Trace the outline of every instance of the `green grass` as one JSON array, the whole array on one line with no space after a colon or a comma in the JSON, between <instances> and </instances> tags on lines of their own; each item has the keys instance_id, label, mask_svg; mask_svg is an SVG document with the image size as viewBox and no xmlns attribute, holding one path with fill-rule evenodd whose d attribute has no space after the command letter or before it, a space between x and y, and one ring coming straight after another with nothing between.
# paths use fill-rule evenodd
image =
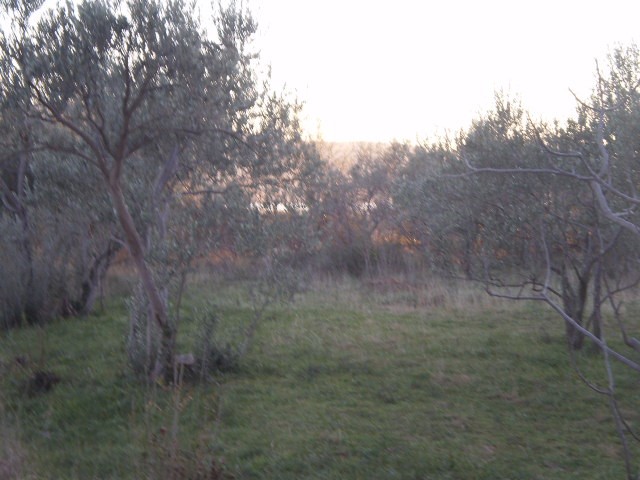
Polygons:
<instances>
[{"instance_id":1,"label":"green grass","mask_svg":"<svg viewBox=\"0 0 640 480\"><path fill-rule=\"evenodd\" d=\"M106 312L89 318L59 321L43 329L31 328L1 334L0 441L11 441L25 478L49 479L133 478L197 478L195 471L215 459L228 474L240 479L603 479L624 478L621 451L605 399L585 387L570 367L559 320L541 306L501 304L429 307L413 300L407 304L397 293L375 296L345 282L301 295L292 306L276 308L260 326L251 349L239 369L205 385L186 384L179 390L144 386L127 371L124 339L127 331L126 310L119 301L110 302ZM223 319L221 335L230 334L252 314L242 299L227 291L216 303ZM188 295L180 348L188 351L197 313L211 299L201 289ZM637 378L620 368L619 379L623 407L632 422L638 423ZM34 369L52 370L63 380L50 393L28 396L24 389ZM605 381L600 357L584 352L578 360L591 379ZM14 359L17 355L30 357L26 367L19 366Z\"/></svg>"}]
</instances>

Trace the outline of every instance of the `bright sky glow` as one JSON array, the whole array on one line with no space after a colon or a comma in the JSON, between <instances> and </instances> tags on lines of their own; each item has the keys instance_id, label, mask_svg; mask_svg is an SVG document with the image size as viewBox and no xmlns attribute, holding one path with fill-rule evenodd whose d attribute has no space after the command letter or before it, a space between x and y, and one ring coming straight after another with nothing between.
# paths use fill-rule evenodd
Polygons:
<instances>
[{"instance_id":1,"label":"bright sky glow","mask_svg":"<svg viewBox=\"0 0 640 480\"><path fill-rule=\"evenodd\" d=\"M595 59L606 65L606 55L616 46L640 43L640 2L627 0L424 0L245 0L261 26L254 46L262 52L262 62L271 65L274 87L285 88L305 103L305 127L311 136L319 135L327 141L361 141L420 140L467 127L472 119L493 106L494 92L501 90L520 99L534 118L564 120L575 112L575 101L568 89L585 98L594 84ZM210 10L211 0L197 0L204 16ZM46 0L50 5L59 0Z\"/></svg>"},{"instance_id":2,"label":"bright sky glow","mask_svg":"<svg viewBox=\"0 0 640 480\"><path fill-rule=\"evenodd\" d=\"M593 85L596 57L603 61L612 47L637 41L640 34L640 2L626 0L590 1L539 0L533 1L471 0L423 1L333 0L311 1L289 0L255 0L248 5L261 26L256 46L262 53L262 60L271 64L274 85L286 87L306 103L306 127L311 135L319 134L327 141L378 141L423 139L467 126L472 119L492 106L495 91L500 90L519 96L534 118L565 118L573 114L575 103L568 89L585 96Z\"/></svg>"}]
</instances>

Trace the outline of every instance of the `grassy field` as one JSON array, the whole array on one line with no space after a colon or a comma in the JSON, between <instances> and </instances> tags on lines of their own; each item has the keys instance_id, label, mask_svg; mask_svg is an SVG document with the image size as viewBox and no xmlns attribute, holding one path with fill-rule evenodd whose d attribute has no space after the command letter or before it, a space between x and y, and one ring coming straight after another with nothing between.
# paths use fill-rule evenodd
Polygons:
<instances>
[{"instance_id":1,"label":"grassy field","mask_svg":"<svg viewBox=\"0 0 640 480\"><path fill-rule=\"evenodd\" d=\"M111 299L103 312L89 318L66 320L41 328L30 328L2 333L0 356L0 478L73 479L201 478L284 479L609 479L625 477L621 451L606 399L589 390L571 369L558 319L540 305L491 303L475 292L424 287L424 291L340 281L318 285L291 304L274 309L260 325L253 344L239 369L205 384L185 382L179 389L141 384L127 369L125 346L127 315L123 300ZM220 334L232 336L236 327L250 317L250 309L232 289L215 295L197 288L187 299L181 334L181 351L189 351L199 312L213 298L223 321ZM637 378L621 369L618 378L623 408L632 422L638 422ZM29 380L37 370L53 371L61 381L47 393L35 392ZM580 366L594 381L605 381L600 357L586 352L579 357Z\"/></svg>"}]
</instances>

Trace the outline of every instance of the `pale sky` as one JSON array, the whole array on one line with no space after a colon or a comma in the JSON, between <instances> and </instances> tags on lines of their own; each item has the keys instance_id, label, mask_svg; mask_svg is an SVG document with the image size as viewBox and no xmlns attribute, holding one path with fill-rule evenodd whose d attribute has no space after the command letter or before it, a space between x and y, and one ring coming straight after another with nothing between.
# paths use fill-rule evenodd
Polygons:
<instances>
[{"instance_id":1,"label":"pale sky","mask_svg":"<svg viewBox=\"0 0 640 480\"><path fill-rule=\"evenodd\" d=\"M494 92L500 90L520 98L534 118L565 120L575 112L575 101L568 89L585 98L594 84L595 58L605 67L607 54L614 46L640 43L640 1L635 0L336 0L239 0L249 7L260 25L255 47L260 50L263 64L271 64L274 87L286 89L305 103L305 127L312 136L318 134L326 141L358 141L423 140L468 126L473 118L493 106ZM212 0L197 0L204 15Z\"/></svg>"},{"instance_id":2,"label":"pale sky","mask_svg":"<svg viewBox=\"0 0 640 480\"><path fill-rule=\"evenodd\" d=\"M318 133L327 141L389 141L393 139L414 141L468 126L472 119L492 106L495 90L501 90L519 96L534 118L565 118L573 114L575 102L568 89L585 96L593 84L596 57L603 63L607 53L613 46L638 41L640 34L640 2L627 0L587 1L538 0L534 1L470 0L442 0L435 2L423 0L249 0L248 5L259 23L260 32L255 45L262 53L262 61L271 64L274 85L285 87L305 102L306 127L312 135Z\"/></svg>"}]
</instances>

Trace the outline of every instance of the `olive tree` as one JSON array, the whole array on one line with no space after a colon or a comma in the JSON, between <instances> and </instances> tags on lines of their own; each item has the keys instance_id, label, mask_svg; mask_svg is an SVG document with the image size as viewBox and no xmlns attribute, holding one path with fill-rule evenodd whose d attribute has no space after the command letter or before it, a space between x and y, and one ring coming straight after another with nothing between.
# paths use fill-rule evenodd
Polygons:
<instances>
[{"instance_id":1,"label":"olive tree","mask_svg":"<svg viewBox=\"0 0 640 480\"><path fill-rule=\"evenodd\" d=\"M364 145L353 151L352 165L348 168L338 169L333 161L328 161L317 174L314 188L310 188L304 200L308 218L315 224L316 238L320 243L315 253L319 268L331 271L343 271L357 277L385 273L385 269L397 266L399 262L395 231L394 209L392 199L392 190L396 176L410 155L412 148L409 144L393 143L387 146Z\"/></svg>"},{"instance_id":2,"label":"olive tree","mask_svg":"<svg viewBox=\"0 0 640 480\"><path fill-rule=\"evenodd\" d=\"M575 322L566 322L567 340L572 349L581 349L585 336L585 326L596 338L601 336L602 307L608 297L602 283L609 277L628 280L630 287L636 280L625 275L634 259L628 254L629 238L616 226L606 222L598 210L595 197L586 186L562 176L545 174L544 169L552 165L553 160L542 143L540 129L529 122L525 112L517 102L498 96L495 109L476 121L453 142L428 149L425 157L411 163L413 172L422 165L423 175L415 175L399 189L398 203L411 219L422 219L421 236L433 265L451 272L458 270L468 279L484 281L491 294L530 298L522 292L538 292L546 284L549 297L567 311ZM548 127L544 141L559 146L578 145L583 141L575 128Z\"/></svg>"},{"instance_id":3,"label":"olive tree","mask_svg":"<svg viewBox=\"0 0 640 480\"><path fill-rule=\"evenodd\" d=\"M601 74L592 99L578 102L577 117L564 124L534 124L518 102L497 95L495 108L452 139L417 150L401 180L393 201L402 214L405 233L424 251L431 265L452 274L483 282L490 294L512 299L544 302L557 312L565 325L567 343L575 369L589 386L608 398L624 450L628 476L632 479L630 438L639 438L622 414L616 387L614 363L639 371L637 357L640 343L633 333L633 326L624 321L621 293L639 285L640 242L638 224L638 128L640 65L638 51L634 48L617 51L611 56L611 70L606 76ZM604 386L583 376L575 353L586 341L603 355L606 375ZM610 313L614 321L605 321Z\"/></svg>"},{"instance_id":4,"label":"olive tree","mask_svg":"<svg viewBox=\"0 0 640 480\"><path fill-rule=\"evenodd\" d=\"M585 337L601 352L607 377L603 386L585 379L591 388L608 398L623 447L628 478L634 478L628 439L638 439L638 435L624 416L617 394L614 362L640 373L637 356L640 351L640 344L623 316L621 292L639 284L638 263L640 259L640 227L638 186L638 120L640 113L640 56L636 47L616 50L610 57L610 71L604 74L598 70L598 81L591 98L587 100L578 99L577 119L568 121L565 128L552 128L528 123L530 141L538 151L538 162L527 161L526 150L517 148L502 157L503 163L488 157L475 157L465 148L460 149L460 158L472 175L491 176L505 183L539 181L543 195L530 202L529 210L539 218L531 225L537 239L537 272L528 282L515 285L521 289L506 295L512 298L538 300L549 304L565 322L570 346L577 347ZM606 303L610 308L615 322L603 322L603 307ZM508 220L521 224L521 217L509 215ZM494 277L488 276L488 285L495 285ZM584 314L589 301L591 305L590 315Z\"/></svg>"},{"instance_id":5,"label":"olive tree","mask_svg":"<svg viewBox=\"0 0 640 480\"><path fill-rule=\"evenodd\" d=\"M11 2L19 28L2 38L2 106L7 110L18 111L35 133L30 152L45 151L68 157L96 172L107 195L125 245L137 272L152 321L161 332L161 348L151 375L155 377L172 372L176 330L169 311L162 276L151 257L154 244L166 237L166 223L171 201L197 195L219 195L229 191L262 188L280 180L300 162L297 107L269 90L269 85L258 77L250 41L257 26L248 13L233 5L221 9L215 17L216 33L207 37L189 5L179 0L166 2L139 0L122 2L87 1L59 6L30 23L28 17L30 2Z\"/></svg>"}]
</instances>

